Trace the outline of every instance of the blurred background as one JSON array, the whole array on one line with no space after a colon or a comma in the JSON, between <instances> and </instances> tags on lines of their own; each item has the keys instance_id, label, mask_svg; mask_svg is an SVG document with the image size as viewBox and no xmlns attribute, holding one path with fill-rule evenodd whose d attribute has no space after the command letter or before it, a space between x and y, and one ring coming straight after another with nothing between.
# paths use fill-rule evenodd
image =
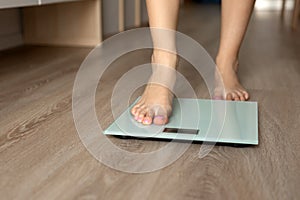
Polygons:
<instances>
[{"instance_id":1,"label":"blurred background","mask_svg":"<svg viewBox=\"0 0 300 200\"><path fill-rule=\"evenodd\" d=\"M121 31L136 27L146 26L148 21L145 1L141 0L85 0L81 1L59 0L0 0L0 49L5 49L25 44L41 44L78 46L93 46L108 37ZM274 20L283 19L283 24L292 27L295 31L298 25L299 5L299 0L257 0L254 11L269 12L274 16ZM221 0L182 0L183 7L192 3L206 6L211 5L218 6Z\"/></svg>"}]
</instances>

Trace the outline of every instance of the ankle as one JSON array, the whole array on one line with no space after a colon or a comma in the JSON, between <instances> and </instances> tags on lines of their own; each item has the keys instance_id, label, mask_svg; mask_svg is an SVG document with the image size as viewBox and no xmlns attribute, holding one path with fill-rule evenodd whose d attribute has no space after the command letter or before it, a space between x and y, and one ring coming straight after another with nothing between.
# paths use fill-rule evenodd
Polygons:
<instances>
[{"instance_id":1,"label":"ankle","mask_svg":"<svg viewBox=\"0 0 300 200\"><path fill-rule=\"evenodd\" d=\"M171 68L171 67L160 66L156 66L152 68L152 74L149 80L149 83L152 84L156 84L161 85L168 88L172 91L176 82L177 74L176 69Z\"/></svg>"},{"instance_id":2,"label":"ankle","mask_svg":"<svg viewBox=\"0 0 300 200\"><path fill-rule=\"evenodd\" d=\"M238 57L236 56L230 56L232 57L226 56L222 56L218 55L216 58L216 63L217 67L221 70L226 69L228 69L228 67L233 67L231 68L236 71L238 70L239 60L238 62Z\"/></svg>"},{"instance_id":3,"label":"ankle","mask_svg":"<svg viewBox=\"0 0 300 200\"><path fill-rule=\"evenodd\" d=\"M169 67L176 68L178 60L178 58L177 54L176 54L169 52L161 50L154 50L152 56L152 63L155 63Z\"/></svg>"}]
</instances>

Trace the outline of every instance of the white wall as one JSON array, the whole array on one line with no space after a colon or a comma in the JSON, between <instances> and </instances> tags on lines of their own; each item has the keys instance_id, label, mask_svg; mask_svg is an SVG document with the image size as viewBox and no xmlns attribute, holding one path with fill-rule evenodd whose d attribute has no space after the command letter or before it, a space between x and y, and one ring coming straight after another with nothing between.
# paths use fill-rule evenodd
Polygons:
<instances>
[{"instance_id":1,"label":"white wall","mask_svg":"<svg viewBox=\"0 0 300 200\"><path fill-rule=\"evenodd\" d=\"M17 46L22 44L22 34L21 25L20 10L18 9L1 9L0 12L0 50Z\"/></svg>"},{"instance_id":2,"label":"white wall","mask_svg":"<svg viewBox=\"0 0 300 200\"><path fill-rule=\"evenodd\" d=\"M273 10L281 10L282 6L282 0L257 0L255 5L255 9L258 10L264 10L268 11ZM294 0L286 0L286 10L291 10L293 8Z\"/></svg>"}]
</instances>

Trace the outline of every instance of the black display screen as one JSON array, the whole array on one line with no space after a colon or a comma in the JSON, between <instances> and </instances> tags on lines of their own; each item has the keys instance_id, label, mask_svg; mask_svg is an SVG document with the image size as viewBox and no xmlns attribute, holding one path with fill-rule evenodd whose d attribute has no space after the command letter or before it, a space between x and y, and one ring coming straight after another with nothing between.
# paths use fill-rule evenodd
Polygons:
<instances>
[{"instance_id":1,"label":"black display screen","mask_svg":"<svg viewBox=\"0 0 300 200\"><path fill-rule=\"evenodd\" d=\"M162 131L165 133L172 133L187 134L191 134L195 135L198 134L199 130L191 129L184 129L170 128L166 128Z\"/></svg>"}]
</instances>

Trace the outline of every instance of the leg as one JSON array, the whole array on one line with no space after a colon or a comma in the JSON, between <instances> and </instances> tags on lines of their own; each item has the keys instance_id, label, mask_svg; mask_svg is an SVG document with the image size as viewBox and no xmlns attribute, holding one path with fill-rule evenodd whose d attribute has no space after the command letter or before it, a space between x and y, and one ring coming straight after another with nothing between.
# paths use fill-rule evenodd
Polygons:
<instances>
[{"instance_id":1,"label":"leg","mask_svg":"<svg viewBox=\"0 0 300 200\"><path fill-rule=\"evenodd\" d=\"M169 89L161 85L157 84L148 83L142 96L138 103L132 108L131 112L136 120L144 124L149 124L153 123L158 124L165 124L168 122L168 118L171 113L172 109L173 94ZM150 27L154 28L158 28L176 30L177 26L177 22L180 0L147 0L147 7L149 18ZM160 50L156 47L158 43L162 41L167 44L169 48L176 49L175 44L175 37L170 36L162 38L156 34L152 32L152 36L154 47L152 58L152 64L159 64L176 69L177 55Z\"/></svg>"},{"instance_id":2,"label":"leg","mask_svg":"<svg viewBox=\"0 0 300 200\"><path fill-rule=\"evenodd\" d=\"M249 99L249 95L239 82L237 75L238 63L238 56L240 47L245 34L255 1L256 0L223 0L222 5L221 36L220 45L218 55L216 59L216 63L221 76L222 77L225 91L223 89L222 96L223 98L229 100L239 100L243 101Z\"/></svg>"}]
</instances>

